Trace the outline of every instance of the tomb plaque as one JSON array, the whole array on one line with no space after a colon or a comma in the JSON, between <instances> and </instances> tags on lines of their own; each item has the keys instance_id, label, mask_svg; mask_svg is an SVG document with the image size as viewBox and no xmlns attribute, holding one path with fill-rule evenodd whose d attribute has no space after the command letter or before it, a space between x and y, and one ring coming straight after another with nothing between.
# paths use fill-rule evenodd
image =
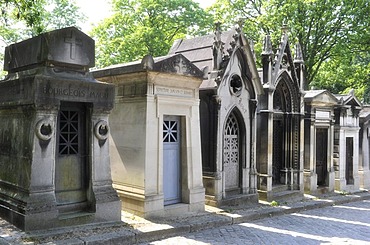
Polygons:
<instances>
[{"instance_id":1,"label":"tomb plaque","mask_svg":"<svg viewBox=\"0 0 370 245\"><path fill-rule=\"evenodd\" d=\"M168 87L156 86L155 89L156 94L165 95L175 96L182 97L192 98L193 96L193 91L189 89L172 88Z\"/></svg>"},{"instance_id":2,"label":"tomb plaque","mask_svg":"<svg viewBox=\"0 0 370 245\"><path fill-rule=\"evenodd\" d=\"M330 119L330 112L328 111L323 111L317 110L316 113L316 118L321 119Z\"/></svg>"}]
</instances>

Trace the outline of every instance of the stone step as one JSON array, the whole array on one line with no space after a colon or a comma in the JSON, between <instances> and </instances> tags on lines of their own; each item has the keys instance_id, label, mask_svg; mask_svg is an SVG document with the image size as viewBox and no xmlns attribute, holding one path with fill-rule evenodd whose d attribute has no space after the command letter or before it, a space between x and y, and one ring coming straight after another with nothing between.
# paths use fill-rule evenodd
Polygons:
<instances>
[{"instance_id":1,"label":"stone step","mask_svg":"<svg viewBox=\"0 0 370 245\"><path fill-rule=\"evenodd\" d=\"M278 184L280 185L274 185L272 186L272 190L274 193L277 192L282 192L288 190L288 186L286 185L282 185Z\"/></svg>"},{"instance_id":2,"label":"stone step","mask_svg":"<svg viewBox=\"0 0 370 245\"><path fill-rule=\"evenodd\" d=\"M258 195L256 194L239 194L241 195L237 195L221 200L221 205L219 206L240 206L245 205L254 204L258 203Z\"/></svg>"},{"instance_id":3,"label":"stone step","mask_svg":"<svg viewBox=\"0 0 370 245\"><path fill-rule=\"evenodd\" d=\"M277 192L273 192L272 196L270 201L276 201L280 203L287 202L301 201L304 197L303 193L297 190L285 190L287 191Z\"/></svg>"}]
</instances>

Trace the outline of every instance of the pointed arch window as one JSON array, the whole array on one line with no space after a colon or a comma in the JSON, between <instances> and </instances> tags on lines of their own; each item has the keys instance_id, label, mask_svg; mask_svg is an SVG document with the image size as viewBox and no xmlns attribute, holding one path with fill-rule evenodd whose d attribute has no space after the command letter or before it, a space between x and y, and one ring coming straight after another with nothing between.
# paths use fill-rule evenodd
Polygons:
<instances>
[{"instance_id":1,"label":"pointed arch window","mask_svg":"<svg viewBox=\"0 0 370 245\"><path fill-rule=\"evenodd\" d=\"M237 119L233 112L232 112L227 120L224 133L224 163L226 164L230 163L237 164L239 163L239 127Z\"/></svg>"}]
</instances>

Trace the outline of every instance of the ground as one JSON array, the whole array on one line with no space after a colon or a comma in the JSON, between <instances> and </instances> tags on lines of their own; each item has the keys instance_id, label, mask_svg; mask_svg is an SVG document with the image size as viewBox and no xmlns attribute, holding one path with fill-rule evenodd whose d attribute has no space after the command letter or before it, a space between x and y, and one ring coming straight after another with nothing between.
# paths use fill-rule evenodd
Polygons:
<instances>
[{"instance_id":1,"label":"ground","mask_svg":"<svg viewBox=\"0 0 370 245\"><path fill-rule=\"evenodd\" d=\"M300 212L270 218L266 218L255 222L251 222L219 227L185 235L170 238L150 243L158 245L161 244L192 244L196 245L215 244L231 244L235 245L240 244L320 244L324 243L331 244L370 244L370 200L363 200L363 201Z\"/></svg>"}]
</instances>

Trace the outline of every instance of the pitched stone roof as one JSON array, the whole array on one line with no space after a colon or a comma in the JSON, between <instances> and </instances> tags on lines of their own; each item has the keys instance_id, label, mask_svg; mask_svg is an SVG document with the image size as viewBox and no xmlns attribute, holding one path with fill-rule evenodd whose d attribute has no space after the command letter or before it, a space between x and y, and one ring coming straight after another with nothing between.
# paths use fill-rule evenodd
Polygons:
<instances>
[{"instance_id":1,"label":"pitched stone roof","mask_svg":"<svg viewBox=\"0 0 370 245\"><path fill-rule=\"evenodd\" d=\"M212 48L214 41L214 34L210 34L205 36L197 37L190 39L179 39L175 41L169 52L169 55L181 53L191 62L195 65L200 69L202 69L207 66L210 69L214 68L212 66L213 55ZM235 30L230 30L221 34L221 40L224 44L224 51L231 47L230 42L234 41L233 36L236 32Z\"/></svg>"},{"instance_id":2,"label":"pitched stone roof","mask_svg":"<svg viewBox=\"0 0 370 245\"><path fill-rule=\"evenodd\" d=\"M200 70L181 54L174 54L165 56L153 58L152 56L148 55L141 60L136 61L123 64L119 64L106 67L98 70L92 71L93 75L97 78L102 77L119 75L143 71L150 70L168 73L173 73L181 75L193 76L198 77L203 77L203 72Z\"/></svg>"}]
</instances>

